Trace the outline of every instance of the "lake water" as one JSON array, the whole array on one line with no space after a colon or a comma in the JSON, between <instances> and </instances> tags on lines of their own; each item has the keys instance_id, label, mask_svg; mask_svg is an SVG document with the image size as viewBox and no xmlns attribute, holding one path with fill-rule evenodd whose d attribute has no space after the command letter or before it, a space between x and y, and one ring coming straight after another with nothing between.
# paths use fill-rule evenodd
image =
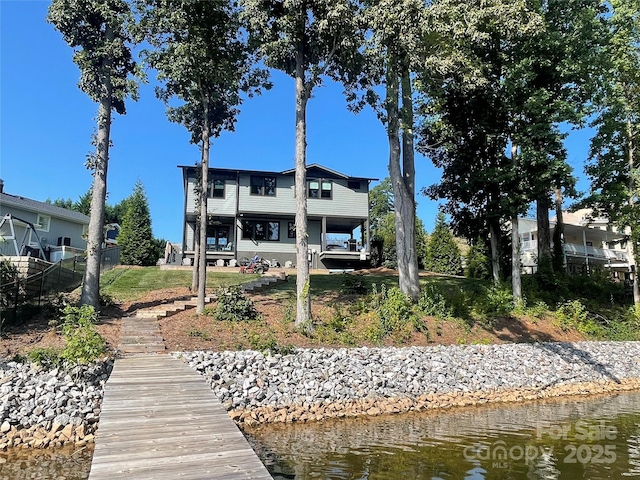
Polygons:
<instances>
[{"instance_id":1,"label":"lake water","mask_svg":"<svg viewBox=\"0 0 640 480\"><path fill-rule=\"evenodd\" d=\"M603 479L640 478L640 392L578 400L577 399L522 404L467 408L437 413L416 413L361 419L334 420L317 423L262 426L245 432L275 479L303 480L310 479L388 480L449 479Z\"/></svg>"},{"instance_id":2,"label":"lake water","mask_svg":"<svg viewBox=\"0 0 640 480\"><path fill-rule=\"evenodd\" d=\"M276 480L334 479L338 480L503 479L607 479L640 478L640 392L617 395L555 401L458 409L435 413L415 413L367 418L335 420L315 423L265 425L245 432L260 457ZM32 479L80 480L88 478L93 448L66 449L35 451L21 449L0 453L0 480Z\"/></svg>"},{"instance_id":3,"label":"lake water","mask_svg":"<svg viewBox=\"0 0 640 480\"><path fill-rule=\"evenodd\" d=\"M83 448L77 449L70 447L55 449L34 450L28 449L15 449L5 452L0 452L0 480L52 479L59 480L86 480L89 475L94 446L91 445Z\"/></svg>"}]
</instances>

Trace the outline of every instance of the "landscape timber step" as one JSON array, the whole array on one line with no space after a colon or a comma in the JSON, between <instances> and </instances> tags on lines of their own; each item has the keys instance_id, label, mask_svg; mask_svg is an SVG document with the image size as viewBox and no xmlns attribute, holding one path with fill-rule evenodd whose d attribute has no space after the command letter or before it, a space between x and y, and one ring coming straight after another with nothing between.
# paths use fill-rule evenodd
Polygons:
<instances>
[{"instance_id":1,"label":"landscape timber step","mask_svg":"<svg viewBox=\"0 0 640 480\"><path fill-rule=\"evenodd\" d=\"M137 310L135 317L140 318L155 319L167 317L180 311L183 311L189 308L195 308L197 305L197 297L191 297L190 299L184 300L177 300L171 303L157 306L145 309ZM210 295L205 297L205 305L217 299L216 295Z\"/></svg>"},{"instance_id":2,"label":"landscape timber step","mask_svg":"<svg viewBox=\"0 0 640 480\"><path fill-rule=\"evenodd\" d=\"M126 317L122 319L120 334L120 343L117 349L124 354L149 353L163 353L166 349L163 338L160 331L159 325L156 319L133 317Z\"/></svg>"}]
</instances>

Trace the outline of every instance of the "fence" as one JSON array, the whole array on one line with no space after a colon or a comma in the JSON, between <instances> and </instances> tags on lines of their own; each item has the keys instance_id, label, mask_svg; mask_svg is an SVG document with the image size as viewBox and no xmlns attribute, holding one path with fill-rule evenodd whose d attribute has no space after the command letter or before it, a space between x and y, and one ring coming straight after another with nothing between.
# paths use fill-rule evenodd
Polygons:
<instances>
[{"instance_id":1,"label":"fence","mask_svg":"<svg viewBox=\"0 0 640 480\"><path fill-rule=\"evenodd\" d=\"M71 291L81 285L86 267L86 259L82 256L63 259L56 263L51 263L30 257L5 257L13 264L17 271L17 278L13 281L0 286L0 333L3 325L9 320L17 320L19 308L26 306L41 306L46 299L61 292ZM117 247L103 250L101 258L101 272L107 271L119 263L120 249Z\"/></svg>"}]
</instances>

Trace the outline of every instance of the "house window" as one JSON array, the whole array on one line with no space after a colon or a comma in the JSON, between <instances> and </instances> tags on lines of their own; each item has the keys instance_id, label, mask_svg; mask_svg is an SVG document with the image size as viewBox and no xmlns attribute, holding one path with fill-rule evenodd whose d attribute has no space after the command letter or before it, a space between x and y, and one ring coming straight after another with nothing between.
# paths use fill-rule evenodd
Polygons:
<instances>
[{"instance_id":1,"label":"house window","mask_svg":"<svg viewBox=\"0 0 640 480\"><path fill-rule=\"evenodd\" d=\"M247 239L267 241L279 241L280 237L279 230L279 222L257 221L251 221L245 220L242 225L243 239Z\"/></svg>"},{"instance_id":2,"label":"house window","mask_svg":"<svg viewBox=\"0 0 640 480\"><path fill-rule=\"evenodd\" d=\"M348 181L347 185L349 189L356 190L360 190L361 188L361 182L359 181Z\"/></svg>"},{"instance_id":3,"label":"house window","mask_svg":"<svg viewBox=\"0 0 640 480\"><path fill-rule=\"evenodd\" d=\"M250 182L252 195L271 196L276 196L276 177L260 176L251 176Z\"/></svg>"},{"instance_id":4,"label":"house window","mask_svg":"<svg viewBox=\"0 0 640 480\"><path fill-rule=\"evenodd\" d=\"M220 178L214 178L208 182L208 193L207 191L208 198L225 198L225 180Z\"/></svg>"},{"instance_id":5,"label":"house window","mask_svg":"<svg viewBox=\"0 0 640 480\"><path fill-rule=\"evenodd\" d=\"M35 228L38 230L44 231L48 232L50 229L50 217L46 215L38 214L36 223Z\"/></svg>"},{"instance_id":6,"label":"house window","mask_svg":"<svg viewBox=\"0 0 640 480\"><path fill-rule=\"evenodd\" d=\"M230 250L231 244L228 240L229 228L226 226L209 226L207 229L207 250L221 251L224 250Z\"/></svg>"},{"instance_id":7,"label":"house window","mask_svg":"<svg viewBox=\"0 0 640 480\"><path fill-rule=\"evenodd\" d=\"M308 187L307 192L308 198L321 198L332 199L332 183L330 180L318 179L312 179L307 182Z\"/></svg>"},{"instance_id":8,"label":"house window","mask_svg":"<svg viewBox=\"0 0 640 480\"><path fill-rule=\"evenodd\" d=\"M288 222L288 238L296 238L296 233L295 222Z\"/></svg>"}]
</instances>

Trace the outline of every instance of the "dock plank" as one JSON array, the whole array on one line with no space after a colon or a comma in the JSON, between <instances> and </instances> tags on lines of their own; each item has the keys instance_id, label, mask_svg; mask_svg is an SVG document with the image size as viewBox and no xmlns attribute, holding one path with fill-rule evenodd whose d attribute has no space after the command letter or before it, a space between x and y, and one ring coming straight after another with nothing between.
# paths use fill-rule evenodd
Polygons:
<instances>
[{"instance_id":1,"label":"dock plank","mask_svg":"<svg viewBox=\"0 0 640 480\"><path fill-rule=\"evenodd\" d=\"M106 387L89 480L146 479L212 479L233 480L240 479L271 480L270 475L235 424L228 415L203 378L179 360L167 355L147 354L117 359Z\"/></svg>"}]
</instances>

